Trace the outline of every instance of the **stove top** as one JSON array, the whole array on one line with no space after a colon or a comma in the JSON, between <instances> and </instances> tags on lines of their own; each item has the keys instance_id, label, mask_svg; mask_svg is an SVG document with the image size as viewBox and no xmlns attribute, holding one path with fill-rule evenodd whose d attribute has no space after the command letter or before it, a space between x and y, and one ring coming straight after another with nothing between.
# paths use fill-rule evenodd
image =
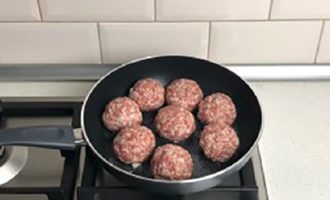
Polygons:
<instances>
[{"instance_id":1,"label":"stove top","mask_svg":"<svg viewBox=\"0 0 330 200\"><path fill-rule=\"evenodd\" d=\"M228 178L225 182L218 186L205 191L193 194L180 196L162 196L145 192L125 185L99 166L89 151L83 147L78 147L73 151L64 151L27 147L0 147L0 200L9 200L30 199L37 200L41 199L60 200L68 200L75 199L79 200L104 199L108 199L113 196L117 199L189 199L193 200L204 199L245 200L267 200L266 190L258 148L254 153L251 160L237 173ZM80 110L82 103L82 99L78 98L9 98L0 100L0 124L1 128L6 128L30 125L70 125L74 128L80 128Z\"/></svg>"}]
</instances>

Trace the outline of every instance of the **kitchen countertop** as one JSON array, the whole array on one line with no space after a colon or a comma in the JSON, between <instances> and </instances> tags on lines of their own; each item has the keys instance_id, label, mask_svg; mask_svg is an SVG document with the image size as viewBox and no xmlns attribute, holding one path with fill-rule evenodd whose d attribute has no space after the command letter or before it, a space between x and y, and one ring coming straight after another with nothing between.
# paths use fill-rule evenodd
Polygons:
<instances>
[{"instance_id":1,"label":"kitchen countertop","mask_svg":"<svg viewBox=\"0 0 330 200\"><path fill-rule=\"evenodd\" d=\"M309 82L305 83L301 82L271 82L269 83L256 83L252 84L255 89L263 107L265 121L263 134L260 144L260 150L265 176L269 199L274 200L321 200L330 199L330 158L329 154L330 150L330 82Z\"/></svg>"},{"instance_id":2,"label":"kitchen countertop","mask_svg":"<svg viewBox=\"0 0 330 200\"><path fill-rule=\"evenodd\" d=\"M330 82L318 82L314 81L306 82L251 82L251 86L255 89L263 108L264 119L265 119L263 135L261 139L259 147L264 171L269 200L319 200L330 199L330 157L328 153L330 149ZM84 96L92 85L92 82L81 81L65 82L0 82L0 97L27 96Z\"/></svg>"}]
</instances>

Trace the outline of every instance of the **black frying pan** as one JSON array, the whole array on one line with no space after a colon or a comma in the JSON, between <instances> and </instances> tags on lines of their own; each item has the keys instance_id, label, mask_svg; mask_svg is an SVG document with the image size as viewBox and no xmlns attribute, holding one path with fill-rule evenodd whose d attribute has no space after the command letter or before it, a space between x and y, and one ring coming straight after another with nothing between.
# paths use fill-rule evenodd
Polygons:
<instances>
[{"instance_id":1,"label":"black frying pan","mask_svg":"<svg viewBox=\"0 0 330 200\"><path fill-rule=\"evenodd\" d=\"M262 123L262 114L258 100L251 88L238 75L219 65L202 59L180 56L161 56L134 61L123 65L108 73L95 84L87 96L82 107L81 119L83 139L98 159L108 171L121 180L133 186L153 192L168 194L185 194L200 191L218 185L229 175L239 170L249 159L254 148L259 140ZM205 158L199 147L198 143L202 124L198 123L196 132L188 140L178 143L191 153L194 164L193 177L187 180L175 181L152 179L148 162L135 169L120 162L113 153L112 146L112 141L115 135L106 129L102 124L101 116L106 104L115 97L127 95L129 89L138 80L147 77L157 78L165 85L177 78L188 78L198 81L205 95L221 91L232 97L237 109L237 118L233 125L238 134L240 141L240 146L236 154L228 161L221 164L213 162ZM26 145L52 148L71 149L76 147L77 143L71 127L38 127L7 129L0 131L0 145ZM153 122L156 112L143 113L144 120L143 124L154 130ZM170 142L160 137L157 135L157 146Z\"/></svg>"}]
</instances>

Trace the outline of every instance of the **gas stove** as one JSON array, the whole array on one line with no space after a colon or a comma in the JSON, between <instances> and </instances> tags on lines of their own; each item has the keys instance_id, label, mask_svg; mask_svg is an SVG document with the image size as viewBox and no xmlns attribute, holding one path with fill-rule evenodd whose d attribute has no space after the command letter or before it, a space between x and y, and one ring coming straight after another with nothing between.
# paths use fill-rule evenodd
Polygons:
<instances>
[{"instance_id":1,"label":"gas stove","mask_svg":"<svg viewBox=\"0 0 330 200\"><path fill-rule=\"evenodd\" d=\"M145 192L126 185L104 170L98 164L86 147L78 147L73 151L64 151L27 147L8 146L0 148L0 200L7 200L30 199L37 200L41 199L60 200L68 200L75 199L79 200L108 199L111 197L118 199L188 199L196 200L200 199L249 200L267 200L266 190L258 148L254 153L251 160L237 173L234 174L219 186L194 194L179 196L162 196ZM1 128L5 128L32 125L70 125L74 128L80 128L80 110L83 98L67 98L62 97L42 98L21 98L5 98L1 99L0 110L0 120Z\"/></svg>"}]
</instances>

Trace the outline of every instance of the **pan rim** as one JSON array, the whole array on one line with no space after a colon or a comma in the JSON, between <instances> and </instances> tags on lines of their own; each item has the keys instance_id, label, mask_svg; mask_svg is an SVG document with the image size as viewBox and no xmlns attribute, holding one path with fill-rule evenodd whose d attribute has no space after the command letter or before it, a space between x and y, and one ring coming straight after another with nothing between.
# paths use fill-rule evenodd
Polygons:
<instances>
[{"instance_id":1,"label":"pan rim","mask_svg":"<svg viewBox=\"0 0 330 200\"><path fill-rule=\"evenodd\" d=\"M263 131L264 125L264 116L262 107L257 96L254 91L251 87L244 79L228 68L208 60L203 59L191 56L181 55L153 55L151 56L147 56L132 60L121 65L116 68L109 71L96 82L89 91L85 98L82 106L80 118L81 124L82 133L85 141L86 141L88 148L90 148L100 161L123 174L142 180L156 183L175 184L181 184L199 182L204 180L208 180L222 175L233 170L238 166L247 162L247 158L251 155L258 143L261 137ZM111 74L120 69L128 65L139 62L144 60L156 58L161 58L164 57L179 57L184 58L195 59L209 62L220 66L231 72L244 82L252 92L255 97L260 109L261 117L261 123L259 132L257 137L253 144L247 152L239 159L235 162L223 169L219 171L205 176L183 180L170 180L149 178L126 171L115 165L110 162L99 153L90 141L88 135L86 134L84 121L85 113L85 108L90 96L96 87L107 77Z\"/></svg>"}]
</instances>

